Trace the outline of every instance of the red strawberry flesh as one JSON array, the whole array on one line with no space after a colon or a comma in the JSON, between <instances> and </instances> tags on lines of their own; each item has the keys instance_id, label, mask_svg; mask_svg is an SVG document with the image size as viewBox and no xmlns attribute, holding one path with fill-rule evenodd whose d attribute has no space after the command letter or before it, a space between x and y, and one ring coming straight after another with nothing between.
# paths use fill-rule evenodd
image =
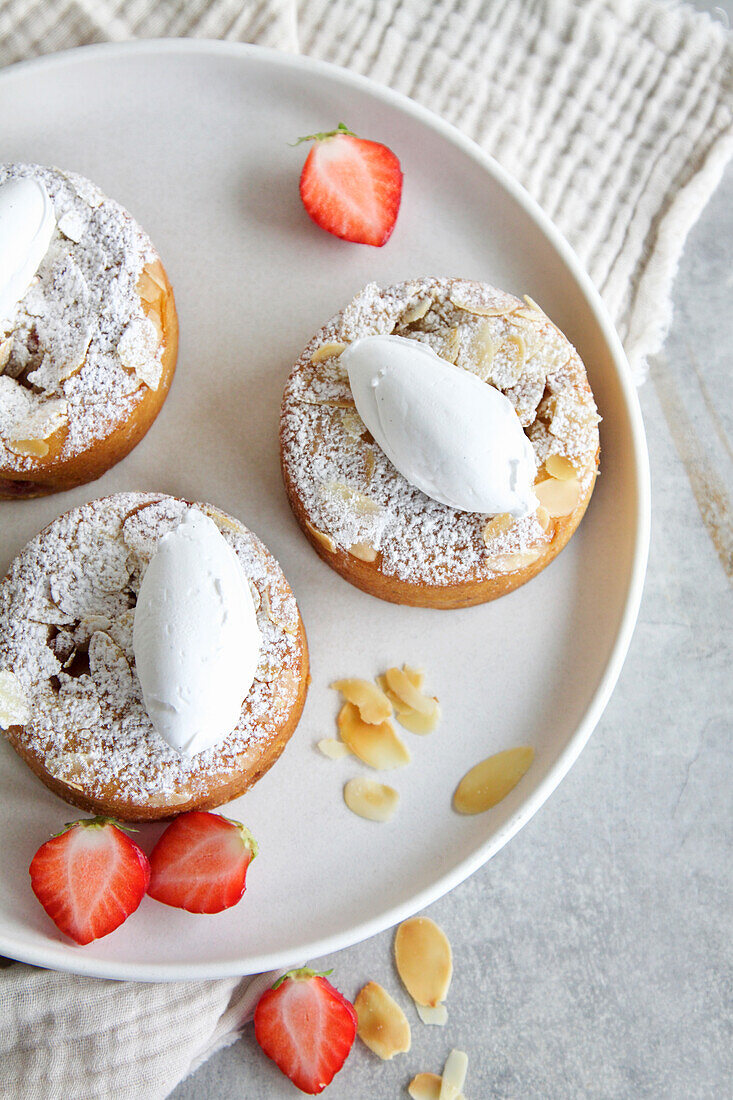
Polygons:
<instances>
[{"instance_id":1,"label":"red strawberry flesh","mask_svg":"<svg viewBox=\"0 0 733 1100\"><path fill-rule=\"evenodd\" d=\"M261 997L254 1014L255 1036L262 1049L303 1093L320 1094L342 1067L352 1047L356 1035L357 1019L354 1008L325 977L306 969L292 972Z\"/></svg>"},{"instance_id":2,"label":"red strawberry flesh","mask_svg":"<svg viewBox=\"0 0 733 1100\"><path fill-rule=\"evenodd\" d=\"M256 844L250 833L241 824L212 813L194 811L177 817L160 837L150 857L151 877L148 892L151 897L168 905L197 913L217 913L237 903L245 892L247 869L256 852Z\"/></svg>"},{"instance_id":3,"label":"red strawberry flesh","mask_svg":"<svg viewBox=\"0 0 733 1100\"><path fill-rule=\"evenodd\" d=\"M120 829L106 819L90 819L75 824L40 847L30 864L31 885L40 903L60 930L78 943L86 944L113 931L139 906L148 884L150 873L149 863L143 851Z\"/></svg>"},{"instance_id":4,"label":"red strawberry flesh","mask_svg":"<svg viewBox=\"0 0 733 1100\"><path fill-rule=\"evenodd\" d=\"M345 130L328 135L315 135L315 144L308 155L300 177L300 194L306 210L313 221L327 231L345 240L381 247L391 236L400 206L403 177L399 160L389 148L382 144L360 138Z\"/></svg>"}]
</instances>

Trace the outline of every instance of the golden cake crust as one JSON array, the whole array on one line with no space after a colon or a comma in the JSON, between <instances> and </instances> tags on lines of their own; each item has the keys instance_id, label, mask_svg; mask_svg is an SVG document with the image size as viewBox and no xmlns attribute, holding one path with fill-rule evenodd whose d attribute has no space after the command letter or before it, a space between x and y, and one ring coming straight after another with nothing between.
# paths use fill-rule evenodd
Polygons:
<instances>
[{"instance_id":1,"label":"golden cake crust","mask_svg":"<svg viewBox=\"0 0 733 1100\"><path fill-rule=\"evenodd\" d=\"M599 457L598 416L582 362L571 344L535 303L469 280L423 278L383 289L371 283L309 342L291 373L283 397L280 436L283 480L296 520L319 555L340 575L366 592L392 602L438 608L454 608L483 603L515 589L545 568L568 542L587 507L595 482ZM405 480L388 460L358 417L345 371L339 368L339 353L354 339L374 334L403 336L423 341L443 357L472 372L508 396L534 449L539 471L535 490L542 507L523 520L461 512L431 500Z\"/></svg>"},{"instance_id":2,"label":"golden cake crust","mask_svg":"<svg viewBox=\"0 0 733 1100\"><path fill-rule=\"evenodd\" d=\"M238 797L256 782L279 757L298 723L309 683L307 639L295 600L279 566L260 541L241 523L210 505L193 504L158 494L135 493L102 498L57 518L20 552L0 588L0 692L10 677L26 712L5 731L12 745L41 780L65 801L89 811L132 821L163 819L191 809L209 809ZM249 580L263 643L255 681L243 704L237 727L223 742L191 758L182 757L161 739L147 717L135 668L132 635L135 599L141 577L160 537L177 526L190 508L200 509L213 520L241 562Z\"/></svg>"}]
</instances>

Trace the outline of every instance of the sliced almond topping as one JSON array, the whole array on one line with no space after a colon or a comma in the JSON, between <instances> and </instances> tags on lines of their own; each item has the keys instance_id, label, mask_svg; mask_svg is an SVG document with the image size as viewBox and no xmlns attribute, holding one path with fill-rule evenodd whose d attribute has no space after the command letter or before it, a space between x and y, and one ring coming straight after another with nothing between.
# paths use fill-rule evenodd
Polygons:
<instances>
[{"instance_id":1,"label":"sliced almond topping","mask_svg":"<svg viewBox=\"0 0 733 1100\"><path fill-rule=\"evenodd\" d=\"M364 777L360 777L348 781L345 785L343 793L344 800L348 808L357 815L367 820L383 823L388 822L395 813L399 803L399 794L395 789L389 786Z\"/></svg>"},{"instance_id":2,"label":"sliced almond topping","mask_svg":"<svg viewBox=\"0 0 733 1100\"><path fill-rule=\"evenodd\" d=\"M350 438L355 440L359 440L365 431L365 425L358 413L352 408L345 408L341 415L341 424L346 435Z\"/></svg>"},{"instance_id":3,"label":"sliced almond topping","mask_svg":"<svg viewBox=\"0 0 733 1100\"><path fill-rule=\"evenodd\" d=\"M163 290L157 281L152 278L148 270L144 268L138 280L136 289L139 296L143 301L149 304L158 303L163 295Z\"/></svg>"},{"instance_id":4,"label":"sliced almond topping","mask_svg":"<svg viewBox=\"0 0 733 1100\"><path fill-rule=\"evenodd\" d=\"M551 477L560 480L569 480L577 476L577 472L571 461L566 457L556 454L552 454L545 460L544 465L547 472Z\"/></svg>"},{"instance_id":5,"label":"sliced almond topping","mask_svg":"<svg viewBox=\"0 0 733 1100\"><path fill-rule=\"evenodd\" d=\"M393 710L392 705L382 690L374 682L353 678L333 682L329 687L341 693L346 701L356 706L363 721L370 724L379 724L392 716Z\"/></svg>"},{"instance_id":6,"label":"sliced almond topping","mask_svg":"<svg viewBox=\"0 0 733 1100\"><path fill-rule=\"evenodd\" d=\"M545 313L541 308L530 296L525 294L523 298L525 302L531 311L538 313L543 317L547 317Z\"/></svg>"},{"instance_id":7,"label":"sliced almond topping","mask_svg":"<svg viewBox=\"0 0 733 1100\"><path fill-rule=\"evenodd\" d=\"M317 529L306 520L306 526L313 538L326 548L330 552L334 552L336 549L336 545L332 538L325 533L320 531Z\"/></svg>"},{"instance_id":8,"label":"sliced almond topping","mask_svg":"<svg viewBox=\"0 0 733 1100\"><path fill-rule=\"evenodd\" d=\"M351 751L347 745L341 741L335 738L327 738L319 740L316 746L322 754L330 759L335 760L351 755Z\"/></svg>"},{"instance_id":9,"label":"sliced almond topping","mask_svg":"<svg viewBox=\"0 0 733 1100\"><path fill-rule=\"evenodd\" d=\"M517 300L511 296L500 292L488 302L481 299L480 293L469 286L465 285L452 288L449 298L453 305L460 309L478 316L501 316L511 311Z\"/></svg>"},{"instance_id":10,"label":"sliced almond topping","mask_svg":"<svg viewBox=\"0 0 733 1100\"><path fill-rule=\"evenodd\" d=\"M390 995L377 982L369 981L358 994L354 1002L354 1006L358 1021L357 1033L364 1043L382 1060L390 1060L397 1054L409 1051L411 1044L410 1026L402 1010Z\"/></svg>"},{"instance_id":11,"label":"sliced almond topping","mask_svg":"<svg viewBox=\"0 0 733 1100\"><path fill-rule=\"evenodd\" d=\"M416 689L421 690L424 684L425 676L424 670L420 669L415 669L409 666L403 665L403 671L407 677Z\"/></svg>"},{"instance_id":12,"label":"sliced almond topping","mask_svg":"<svg viewBox=\"0 0 733 1100\"><path fill-rule=\"evenodd\" d=\"M530 747L517 747L493 755L479 763L469 770L460 782L454 794L453 805L456 811L463 814L475 814L484 812L496 805L506 797L526 773L534 758L534 749Z\"/></svg>"},{"instance_id":13,"label":"sliced almond topping","mask_svg":"<svg viewBox=\"0 0 733 1100\"><path fill-rule=\"evenodd\" d=\"M9 361L13 345L13 337L10 336L4 339L0 339L0 374L2 372Z\"/></svg>"},{"instance_id":14,"label":"sliced almond topping","mask_svg":"<svg viewBox=\"0 0 733 1100\"><path fill-rule=\"evenodd\" d=\"M367 563L373 563L377 557L377 551L367 543L361 542L352 545L349 549L350 554L358 559Z\"/></svg>"},{"instance_id":15,"label":"sliced almond topping","mask_svg":"<svg viewBox=\"0 0 733 1100\"><path fill-rule=\"evenodd\" d=\"M580 498L580 484L577 476L569 480L558 480L553 477L535 486L535 493L540 503L552 518L560 518L571 514L578 505Z\"/></svg>"},{"instance_id":16,"label":"sliced almond topping","mask_svg":"<svg viewBox=\"0 0 733 1100\"><path fill-rule=\"evenodd\" d=\"M385 676L387 684L393 693L399 697L410 708L420 713L433 715L437 701L433 698L423 695L414 685L404 670L394 667L386 671Z\"/></svg>"},{"instance_id":17,"label":"sliced almond topping","mask_svg":"<svg viewBox=\"0 0 733 1100\"><path fill-rule=\"evenodd\" d=\"M330 482L323 486L323 491L325 495L337 498L345 503L359 515L377 514L381 509L379 504L368 496L340 482Z\"/></svg>"},{"instance_id":18,"label":"sliced almond topping","mask_svg":"<svg viewBox=\"0 0 733 1100\"><path fill-rule=\"evenodd\" d=\"M316 364L322 362L328 359L340 356L347 347L347 344L340 342L331 342L322 345L315 351L311 357L311 363Z\"/></svg>"},{"instance_id":19,"label":"sliced almond topping","mask_svg":"<svg viewBox=\"0 0 733 1100\"><path fill-rule=\"evenodd\" d=\"M508 513L503 513L495 516L487 522L483 530L483 537L484 541L487 545L495 539L506 533L516 522L515 518Z\"/></svg>"},{"instance_id":20,"label":"sliced almond topping","mask_svg":"<svg viewBox=\"0 0 733 1100\"><path fill-rule=\"evenodd\" d=\"M364 461L365 465L365 477L367 484L371 481L374 471L376 463L373 450L367 450Z\"/></svg>"},{"instance_id":21,"label":"sliced almond topping","mask_svg":"<svg viewBox=\"0 0 733 1100\"><path fill-rule=\"evenodd\" d=\"M514 572L528 567L536 562L543 552L543 548L537 547L523 551L498 555L491 559L490 564L491 568L494 572L504 574Z\"/></svg>"},{"instance_id":22,"label":"sliced almond topping","mask_svg":"<svg viewBox=\"0 0 733 1100\"><path fill-rule=\"evenodd\" d=\"M41 458L46 457L50 449L49 445L45 440L37 439L23 439L12 441L8 443L8 449L17 455Z\"/></svg>"},{"instance_id":23,"label":"sliced almond topping","mask_svg":"<svg viewBox=\"0 0 733 1100\"><path fill-rule=\"evenodd\" d=\"M549 529L551 522L551 518L547 509L540 505L536 510L535 517L540 526L545 532Z\"/></svg>"},{"instance_id":24,"label":"sliced almond topping","mask_svg":"<svg viewBox=\"0 0 733 1100\"><path fill-rule=\"evenodd\" d=\"M452 953L449 941L440 927L428 917L414 917L403 922L398 927L395 938L395 959L398 972L409 994L417 1004L434 1007L444 1000L447 994L452 975Z\"/></svg>"},{"instance_id":25,"label":"sliced almond topping","mask_svg":"<svg viewBox=\"0 0 733 1100\"><path fill-rule=\"evenodd\" d=\"M16 675L11 670L0 670L0 728L7 729L13 725L22 725L30 719L30 710L27 699L26 693Z\"/></svg>"},{"instance_id":26,"label":"sliced almond topping","mask_svg":"<svg viewBox=\"0 0 733 1100\"><path fill-rule=\"evenodd\" d=\"M444 1066L439 1100L458 1100L465 1081L468 1062L467 1055L463 1052L453 1049L450 1053Z\"/></svg>"},{"instance_id":27,"label":"sliced almond topping","mask_svg":"<svg viewBox=\"0 0 733 1100\"><path fill-rule=\"evenodd\" d=\"M390 721L383 721L378 724L371 724L363 721L356 706L348 701L342 708L338 717L339 731L342 739L357 757L370 766L379 770L389 770L406 765L410 760L410 755L406 747L397 735Z\"/></svg>"},{"instance_id":28,"label":"sliced almond topping","mask_svg":"<svg viewBox=\"0 0 733 1100\"><path fill-rule=\"evenodd\" d=\"M413 306L408 309L403 315L401 319L402 324L407 325L423 318L431 307L431 299L421 299Z\"/></svg>"},{"instance_id":29,"label":"sliced almond topping","mask_svg":"<svg viewBox=\"0 0 733 1100\"><path fill-rule=\"evenodd\" d=\"M422 1022L427 1025L444 1026L447 1022L448 1015L446 1006L441 1003L433 1007L429 1006L424 1006L416 1002L415 1003L416 1010Z\"/></svg>"},{"instance_id":30,"label":"sliced almond topping","mask_svg":"<svg viewBox=\"0 0 733 1100\"><path fill-rule=\"evenodd\" d=\"M398 717L403 714L414 713L411 708L400 699L390 688L384 675L380 675L376 677L377 682L384 693L392 704Z\"/></svg>"},{"instance_id":31,"label":"sliced almond topping","mask_svg":"<svg viewBox=\"0 0 733 1100\"><path fill-rule=\"evenodd\" d=\"M480 379L485 380L489 374L496 350L495 342L492 333L490 322L485 320L479 323L471 340L469 352L470 365Z\"/></svg>"},{"instance_id":32,"label":"sliced almond topping","mask_svg":"<svg viewBox=\"0 0 733 1100\"><path fill-rule=\"evenodd\" d=\"M409 1084L407 1090L412 1100L439 1100L440 1092L442 1084L442 1077L433 1073L424 1072L416 1075Z\"/></svg>"}]
</instances>

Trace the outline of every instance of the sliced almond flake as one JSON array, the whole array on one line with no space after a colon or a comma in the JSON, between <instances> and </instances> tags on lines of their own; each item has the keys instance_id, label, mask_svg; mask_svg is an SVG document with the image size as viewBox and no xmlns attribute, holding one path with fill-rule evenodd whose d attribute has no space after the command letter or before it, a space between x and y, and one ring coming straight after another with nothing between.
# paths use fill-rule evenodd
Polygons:
<instances>
[{"instance_id":1,"label":"sliced almond flake","mask_svg":"<svg viewBox=\"0 0 733 1100\"><path fill-rule=\"evenodd\" d=\"M22 725L30 720L30 709L25 691L16 675L9 669L0 670L0 729L7 729L13 725Z\"/></svg>"},{"instance_id":2,"label":"sliced almond flake","mask_svg":"<svg viewBox=\"0 0 733 1100\"><path fill-rule=\"evenodd\" d=\"M7 444L9 450L13 453L22 456L40 458L46 457L50 449L49 445L45 440L35 439L20 439Z\"/></svg>"},{"instance_id":3,"label":"sliced almond flake","mask_svg":"<svg viewBox=\"0 0 733 1100\"><path fill-rule=\"evenodd\" d=\"M445 1026L448 1016L447 1007L442 1003L435 1006L425 1006L415 1001L415 1007L419 1017L424 1024L434 1026Z\"/></svg>"},{"instance_id":4,"label":"sliced almond flake","mask_svg":"<svg viewBox=\"0 0 733 1100\"><path fill-rule=\"evenodd\" d=\"M392 716L393 710L392 705L382 690L373 682L356 678L337 680L330 684L331 689L340 692L346 701L356 706L363 721L370 724L379 724Z\"/></svg>"},{"instance_id":5,"label":"sliced almond flake","mask_svg":"<svg viewBox=\"0 0 733 1100\"><path fill-rule=\"evenodd\" d=\"M68 424L68 402L64 399L52 399L43 402L32 412L14 426L10 438L11 445L18 444L22 441L46 441L61 428Z\"/></svg>"},{"instance_id":6,"label":"sliced almond flake","mask_svg":"<svg viewBox=\"0 0 733 1100\"><path fill-rule=\"evenodd\" d=\"M332 358L336 358L342 354L346 349L348 345L342 342L330 342L322 345L314 351L311 357L311 363L316 364Z\"/></svg>"},{"instance_id":7,"label":"sliced almond flake","mask_svg":"<svg viewBox=\"0 0 733 1100\"><path fill-rule=\"evenodd\" d=\"M424 684L425 674L424 670L413 668L403 664L403 671L407 677L416 689L421 690Z\"/></svg>"},{"instance_id":8,"label":"sliced almond flake","mask_svg":"<svg viewBox=\"0 0 733 1100\"><path fill-rule=\"evenodd\" d=\"M5 339L0 341L0 373L4 370L9 360L13 345L13 337L10 336Z\"/></svg>"},{"instance_id":9,"label":"sliced almond flake","mask_svg":"<svg viewBox=\"0 0 733 1100\"><path fill-rule=\"evenodd\" d=\"M401 979L411 997L417 1004L434 1007L444 1000L448 991L452 975L452 953L450 944L444 932L434 921L426 917L414 917L401 923L396 931L394 949L396 966Z\"/></svg>"},{"instance_id":10,"label":"sliced almond flake","mask_svg":"<svg viewBox=\"0 0 733 1100\"><path fill-rule=\"evenodd\" d=\"M486 523L482 533L484 541L487 545L492 541L500 537L509 531L511 527L515 525L517 521L513 516L508 513L502 513L494 516Z\"/></svg>"},{"instance_id":11,"label":"sliced almond flake","mask_svg":"<svg viewBox=\"0 0 733 1100\"><path fill-rule=\"evenodd\" d=\"M341 424L346 435L350 438L356 440L360 440L366 429L363 421L357 412L352 408L343 409L341 416ZM373 462L373 456L372 452L368 452L372 457Z\"/></svg>"},{"instance_id":12,"label":"sliced almond flake","mask_svg":"<svg viewBox=\"0 0 733 1100\"><path fill-rule=\"evenodd\" d=\"M439 1100L442 1078L436 1074L427 1072L423 1072L416 1075L410 1082L407 1088L408 1093L412 1100Z\"/></svg>"},{"instance_id":13,"label":"sliced almond flake","mask_svg":"<svg viewBox=\"0 0 733 1100\"><path fill-rule=\"evenodd\" d=\"M330 482L323 485L322 490L324 496L338 499L359 515L372 515L381 512L381 506L370 497L340 482Z\"/></svg>"},{"instance_id":14,"label":"sliced almond flake","mask_svg":"<svg viewBox=\"0 0 733 1100\"><path fill-rule=\"evenodd\" d=\"M411 1042L410 1026L402 1010L385 989L376 982L369 981L357 995L354 1004L358 1022L357 1033L363 1042L382 1060L390 1060L396 1055L410 1050Z\"/></svg>"},{"instance_id":15,"label":"sliced almond flake","mask_svg":"<svg viewBox=\"0 0 733 1100\"><path fill-rule=\"evenodd\" d=\"M449 331L439 350L440 356L448 362L455 364L459 354L461 345L460 332L458 327L452 327Z\"/></svg>"},{"instance_id":16,"label":"sliced almond flake","mask_svg":"<svg viewBox=\"0 0 733 1100\"><path fill-rule=\"evenodd\" d=\"M164 294L164 290L160 283L155 279L147 266L143 270L138 280L136 288L138 294L143 301L149 304L154 304L159 302Z\"/></svg>"},{"instance_id":17,"label":"sliced almond flake","mask_svg":"<svg viewBox=\"0 0 733 1100\"><path fill-rule=\"evenodd\" d=\"M71 208L62 215L57 224L59 231L68 239L72 241L76 244L80 243L86 231L88 224L88 219L83 216L78 208Z\"/></svg>"},{"instance_id":18,"label":"sliced almond flake","mask_svg":"<svg viewBox=\"0 0 733 1100\"><path fill-rule=\"evenodd\" d=\"M391 690L384 675L378 675L376 680L382 690L392 704L399 720L399 715L410 713L414 713L410 707Z\"/></svg>"},{"instance_id":19,"label":"sliced almond flake","mask_svg":"<svg viewBox=\"0 0 733 1100\"><path fill-rule=\"evenodd\" d=\"M348 781L345 785L343 793L344 800L348 808L357 815L367 820L383 823L388 822L395 813L399 803L399 794L395 789L389 786L364 777L359 777Z\"/></svg>"},{"instance_id":20,"label":"sliced almond flake","mask_svg":"<svg viewBox=\"0 0 733 1100\"><path fill-rule=\"evenodd\" d=\"M463 284L451 290L449 298L453 305L460 309L478 316L500 316L509 313L516 305L516 299L510 295L497 292L489 303L486 299L484 286L475 290L469 285Z\"/></svg>"},{"instance_id":21,"label":"sliced almond flake","mask_svg":"<svg viewBox=\"0 0 733 1100\"><path fill-rule=\"evenodd\" d=\"M302 404L307 404L317 406L323 406L346 409L354 409L356 405L352 397L346 397L317 399L306 397L298 396L293 399Z\"/></svg>"},{"instance_id":22,"label":"sliced almond flake","mask_svg":"<svg viewBox=\"0 0 733 1100\"><path fill-rule=\"evenodd\" d=\"M419 301L407 309L400 319L400 324L405 325L411 324L423 318L429 310L432 303L430 297Z\"/></svg>"},{"instance_id":23,"label":"sliced almond flake","mask_svg":"<svg viewBox=\"0 0 733 1100\"><path fill-rule=\"evenodd\" d=\"M537 547L514 553L499 554L492 557L489 564L493 571L502 575L528 568L537 561L544 551L544 547Z\"/></svg>"},{"instance_id":24,"label":"sliced almond flake","mask_svg":"<svg viewBox=\"0 0 733 1100\"><path fill-rule=\"evenodd\" d=\"M260 594L259 590L252 580L248 578L248 584L255 612L259 610L262 602L262 598Z\"/></svg>"},{"instance_id":25,"label":"sliced almond flake","mask_svg":"<svg viewBox=\"0 0 733 1100\"><path fill-rule=\"evenodd\" d=\"M362 720L355 705L347 702L341 709L338 718L338 727L342 739L360 760L378 770L389 770L404 766L410 761L410 755L405 745L397 735L390 721L385 721L375 724L368 723Z\"/></svg>"},{"instance_id":26,"label":"sliced almond flake","mask_svg":"<svg viewBox=\"0 0 733 1100\"><path fill-rule=\"evenodd\" d=\"M399 723L403 727L413 733L423 735L433 732L439 723L442 715L441 709L437 700L434 700L434 709L432 713L428 714L424 714L411 709L406 711L398 712L396 716Z\"/></svg>"},{"instance_id":27,"label":"sliced almond flake","mask_svg":"<svg viewBox=\"0 0 733 1100\"><path fill-rule=\"evenodd\" d=\"M429 715L434 713L437 700L424 695L417 689L403 670L394 667L387 670L385 674L386 681L391 691L412 709L420 713Z\"/></svg>"},{"instance_id":28,"label":"sliced almond flake","mask_svg":"<svg viewBox=\"0 0 733 1100\"><path fill-rule=\"evenodd\" d=\"M533 312L538 313L543 317L547 316L540 306L538 305L536 301L529 296L528 294L523 295L523 299L526 304Z\"/></svg>"},{"instance_id":29,"label":"sliced almond flake","mask_svg":"<svg viewBox=\"0 0 733 1100\"><path fill-rule=\"evenodd\" d=\"M149 318L143 315L130 321L124 331L117 346L117 353L124 368L134 373L139 380L153 390L157 390L162 376L162 363L158 354L158 334L155 326Z\"/></svg>"},{"instance_id":30,"label":"sliced almond flake","mask_svg":"<svg viewBox=\"0 0 733 1100\"><path fill-rule=\"evenodd\" d=\"M579 504L581 492L580 482L577 477L567 480L558 480L553 477L541 483L535 487L535 493L542 507L544 507L551 518L560 518L571 514Z\"/></svg>"},{"instance_id":31,"label":"sliced almond flake","mask_svg":"<svg viewBox=\"0 0 733 1100\"><path fill-rule=\"evenodd\" d=\"M368 450L365 455L365 479L368 484L372 479L376 463L373 450Z\"/></svg>"},{"instance_id":32,"label":"sliced almond flake","mask_svg":"<svg viewBox=\"0 0 733 1100\"><path fill-rule=\"evenodd\" d=\"M526 346L523 337L516 333L508 333L497 352L497 356L501 355L508 365L510 377L516 382L520 379L526 358Z\"/></svg>"},{"instance_id":33,"label":"sliced almond flake","mask_svg":"<svg viewBox=\"0 0 733 1100\"><path fill-rule=\"evenodd\" d=\"M376 550L370 545L363 542L351 544L348 552L354 557L366 563L372 563L376 560L378 555Z\"/></svg>"},{"instance_id":34,"label":"sliced almond flake","mask_svg":"<svg viewBox=\"0 0 733 1100\"><path fill-rule=\"evenodd\" d=\"M330 536L316 528L307 521L306 522L306 526L312 537L322 545L330 552L334 552L336 549L336 544Z\"/></svg>"},{"instance_id":35,"label":"sliced almond flake","mask_svg":"<svg viewBox=\"0 0 733 1100\"><path fill-rule=\"evenodd\" d=\"M317 748L322 754L332 760L341 759L352 754L350 749L345 743L335 738L324 738L317 742Z\"/></svg>"},{"instance_id":36,"label":"sliced almond flake","mask_svg":"<svg viewBox=\"0 0 733 1100\"><path fill-rule=\"evenodd\" d=\"M259 682L264 683L271 683L277 680L282 674L282 663L274 658L268 658L263 652L256 670L254 679Z\"/></svg>"},{"instance_id":37,"label":"sliced almond flake","mask_svg":"<svg viewBox=\"0 0 733 1100\"><path fill-rule=\"evenodd\" d=\"M545 459L544 466L546 471L552 478L565 481L577 477L577 472L572 462L567 458L558 454L552 454Z\"/></svg>"},{"instance_id":38,"label":"sliced almond flake","mask_svg":"<svg viewBox=\"0 0 733 1100\"><path fill-rule=\"evenodd\" d=\"M452 1049L444 1066L439 1100L458 1100L464 1085L467 1071L468 1059L464 1052Z\"/></svg>"},{"instance_id":39,"label":"sliced almond flake","mask_svg":"<svg viewBox=\"0 0 733 1100\"><path fill-rule=\"evenodd\" d=\"M133 689L133 678L129 663L122 649L104 632L95 632L90 639L88 653L91 678L101 694L107 694L115 698L129 698Z\"/></svg>"},{"instance_id":40,"label":"sliced almond flake","mask_svg":"<svg viewBox=\"0 0 733 1100\"><path fill-rule=\"evenodd\" d=\"M543 531L547 532L549 530L551 523L551 518L547 509L540 505L536 510L535 515L537 522Z\"/></svg>"},{"instance_id":41,"label":"sliced almond flake","mask_svg":"<svg viewBox=\"0 0 733 1100\"><path fill-rule=\"evenodd\" d=\"M502 751L483 760L468 771L461 780L454 794L453 807L458 813L470 815L484 812L501 802L515 787L528 770L534 758L534 748L527 746Z\"/></svg>"},{"instance_id":42,"label":"sliced almond flake","mask_svg":"<svg viewBox=\"0 0 733 1100\"><path fill-rule=\"evenodd\" d=\"M490 373L492 364L496 351L496 346L492 331L492 327L490 321L484 320L477 327L470 343L468 355L469 361L469 366L482 380L486 380Z\"/></svg>"},{"instance_id":43,"label":"sliced almond flake","mask_svg":"<svg viewBox=\"0 0 733 1100\"><path fill-rule=\"evenodd\" d=\"M167 284L164 269L162 264L158 259L152 263L146 264L143 270L145 275L156 283L156 284L162 292L167 293Z\"/></svg>"}]
</instances>

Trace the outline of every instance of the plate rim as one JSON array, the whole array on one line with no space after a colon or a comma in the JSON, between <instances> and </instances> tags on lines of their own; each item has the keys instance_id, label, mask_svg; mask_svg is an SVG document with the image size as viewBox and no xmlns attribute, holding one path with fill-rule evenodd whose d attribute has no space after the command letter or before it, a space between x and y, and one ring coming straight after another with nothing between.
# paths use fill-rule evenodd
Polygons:
<instances>
[{"instance_id":1,"label":"plate rim","mask_svg":"<svg viewBox=\"0 0 733 1100\"><path fill-rule=\"evenodd\" d=\"M594 318L614 364L631 431L633 470L636 493L634 552L623 609L616 636L599 683L569 741L539 785L502 827L465 859L409 899L364 922L289 951L216 962L161 963L122 963L81 955L71 944L51 942L40 945L19 943L0 929L0 953L14 960L52 969L93 977L153 982L240 977L289 967L342 950L388 929L445 895L479 869L530 820L566 776L590 738L615 688L629 647L640 608L649 550L651 522L651 489L648 450L638 396L622 344L602 298L569 243L531 195L494 158L452 124L405 95L360 74L322 60L253 44L201 38L165 38L101 43L77 47L18 62L0 71L0 87L37 69L61 67L101 55L116 57L161 54L209 55L217 52L246 61L250 56L279 67L326 75L332 80L362 90L429 127L485 170L523 209L572 274Z\"/></svg>"}]
</instances>

